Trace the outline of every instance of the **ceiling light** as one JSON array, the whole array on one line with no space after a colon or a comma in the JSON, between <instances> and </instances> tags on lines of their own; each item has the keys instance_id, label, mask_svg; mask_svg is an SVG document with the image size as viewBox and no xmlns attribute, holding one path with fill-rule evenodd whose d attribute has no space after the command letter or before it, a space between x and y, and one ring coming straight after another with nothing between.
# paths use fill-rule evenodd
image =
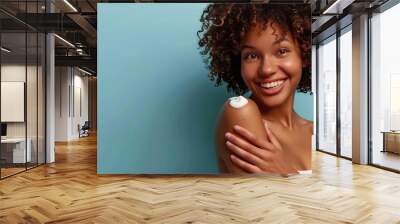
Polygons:
<instances>
[{"instance_id":1,"label":"ceiling light","mask_svg":"<svg viewBox=\"0 0 400 224\"><path fill-rule=\"evenodd\" d=\"M4 47L1 47L1 51L3 51L7 53L10 53L12 51Z\"/></svg>"},{"instance_id":2,"label":"ceiling light","mask_svg":"<svg viewBox=\"0 0 400 224\"><path fill-rule=\"evenodd\" d=\"M325 10L324 11L322 14L340 14L344 12L342 11L346 8L356 0L337 0Z\"/></svg>"},{"instance_id":3,"label":"ceiling light","mask_svg":"<svg viewBox=\"0 0 400 224\"><path fill-rule=\"evenodd\" d=\"M56 34L53 35L65 43L73 48L75 48L75 45L74 45L65 39L60 36Z\"/></svg>"},{"instance_id":4,"label":"ceiling light","mask_svg":"<svg viewBox=\"0 0 400 224\"><path fill-rule=\"evenodd\" d=\"M92 74L87 71L82 69L78 67L78 71L79 70L84 73L90 76L92 76Z\"/></svg>"},{"instance_id":5,"label":"ceiling light","mask_svg":"<svg viewBox=\"0 0 400 224\"><path fill-rule=\"evenodd\" d=\"M64 1L74 12L78 12L78 10L69 2L67 1L69 0L64 0Z\"/></svg>"}]
</instances>

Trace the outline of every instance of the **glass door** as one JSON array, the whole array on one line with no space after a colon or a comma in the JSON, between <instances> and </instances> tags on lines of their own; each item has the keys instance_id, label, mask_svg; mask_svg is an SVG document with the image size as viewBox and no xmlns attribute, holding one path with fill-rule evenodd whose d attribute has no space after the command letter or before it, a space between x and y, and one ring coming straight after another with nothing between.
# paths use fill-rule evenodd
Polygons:
<instances>
[{"instance_id":1,"label":"glass door","mask_svg":"<svg viewBox=\"0 0 400 224\"><path fill-rule=\"evenodd\" d=\"M340 45L340 54L339 60L340 66L340 92L339 90L340 101L340 156L348 158L352 158L352 30L352 26L350 25L345 28L346 29L341 30L341 34L339 39Z\"/></svg>"},{"instance_id":2,"label":"glass door","mask_svg":"<svg viewBox=\"0 0 400 224\"><path fill-rule=\"evenodd\" d=\"M4 178L37 166L41 164L45 163L45 71L45 64L46 56L45 47L46 43L45 34L27 24L16 19L10 14L5 14L0 11L0 45L1 49L0 60L0 91L1 99L0 112L1 133L0 156L0 179ZM9 1L5 2L1 1L0 7L7 7L12 8L21 15L25 13L45 13L45 0L39 1Z\"/></svg>"},{"instance_id":3,"label":"glass door","mask_svg":"<svg viewBox=\"0 0 400 224\"><path fill-rule=\"evenodd\" d=\"M318 128L318 138L317 140L318 144L317 149L323 151L334 154L336 154L336 127L336 80L337 73L336 72L336 35L331 36L331 37L319 44L317 51L317 59L318 67L317 71L318 93L317 99L318 101Z\"/></svg>"},{"instance_id":4,"label":"glass door","mask_svg":"<svg viewBox=\"0 0 400 224\"><path fill-rule=\"evenodd\" d=\"M27 150L26 133L26 85L27 69L26 62L27 58L26 37L26 32L1 32L1 75L0 79L1 83L1 106L0 104L2 133L0 151L1 149L1 176L6 177L20 172L26 170L26 162L31 162L31 151Z\"/></svg>"}]
</instances>

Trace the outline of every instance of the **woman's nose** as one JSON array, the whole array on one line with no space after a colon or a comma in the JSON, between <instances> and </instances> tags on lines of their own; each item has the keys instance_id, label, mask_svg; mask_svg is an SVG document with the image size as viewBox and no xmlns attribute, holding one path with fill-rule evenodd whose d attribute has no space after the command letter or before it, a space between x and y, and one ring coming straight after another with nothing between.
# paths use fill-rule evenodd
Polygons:
<instances>
[{"instance_id":1,"label":"woman's nose","mask_svg":"<svg viewBox=\"0 0 400 224\"><path fill-rule=\"evenodd\" d=\"M269 57L264 57L261 64L260 69L260 75L264 76L268 76L266 77L273 75L277 70L277 66L273 58Z\"/></svg>"}]
</instances>

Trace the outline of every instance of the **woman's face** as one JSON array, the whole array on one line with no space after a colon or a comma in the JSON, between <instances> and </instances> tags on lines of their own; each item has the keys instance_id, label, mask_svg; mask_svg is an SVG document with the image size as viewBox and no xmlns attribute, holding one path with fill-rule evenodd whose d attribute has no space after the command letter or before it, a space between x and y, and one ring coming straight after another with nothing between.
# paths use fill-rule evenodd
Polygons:
<instances>
[{"instance_id":1,"label":"woman's face","mask_svg":"<svg viewBox=\"0 0 400 224\"><path fill-rule=\"evenodd\" d=\"M289 31L283 37L283 30L278 26L271 23L267 25L264 31L261 25L253 26L244 37L241 44L241 74L244 81L247 86L251 91L256 100L260 102L267 107L275 107L281 105L291 99L294 95L298 84L301 78L302 70L302 63L300 50L298 46Z\"/></svg>"}]
</instances>

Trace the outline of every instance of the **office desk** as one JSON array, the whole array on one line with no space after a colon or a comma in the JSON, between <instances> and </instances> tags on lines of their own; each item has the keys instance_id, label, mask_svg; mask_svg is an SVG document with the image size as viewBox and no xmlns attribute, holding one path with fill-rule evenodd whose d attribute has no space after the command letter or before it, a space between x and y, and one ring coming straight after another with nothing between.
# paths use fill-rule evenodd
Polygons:
<instances>
[{"instance_id":1,"label":"office desk","mask_svg":"<svg viewBox=\"0 0 400 224\"><path fill-rule=\"evenodd\" d=\"M31 162L31 146L32 142L30 138L27 138L27 149L25 152L25 138L8 138L4 139L1 139L1 146L2 144L1 153L1 154L4 160L5 158L7 162L12 163L20 163ZM27 161L24 160L27 159Z\"/></svg>"},{"instance_id":2,"label":"office desk","mask_svg":"<svg viewBox=\"0 0 400 224\"><path fill-rule=\"evenodd\" d=\"M380 133L383 133L383 151L381 152L390 152L400 154L400 132L398 131L395 132L391 131L384 131Z\"/></svg>"}]
</instances>

